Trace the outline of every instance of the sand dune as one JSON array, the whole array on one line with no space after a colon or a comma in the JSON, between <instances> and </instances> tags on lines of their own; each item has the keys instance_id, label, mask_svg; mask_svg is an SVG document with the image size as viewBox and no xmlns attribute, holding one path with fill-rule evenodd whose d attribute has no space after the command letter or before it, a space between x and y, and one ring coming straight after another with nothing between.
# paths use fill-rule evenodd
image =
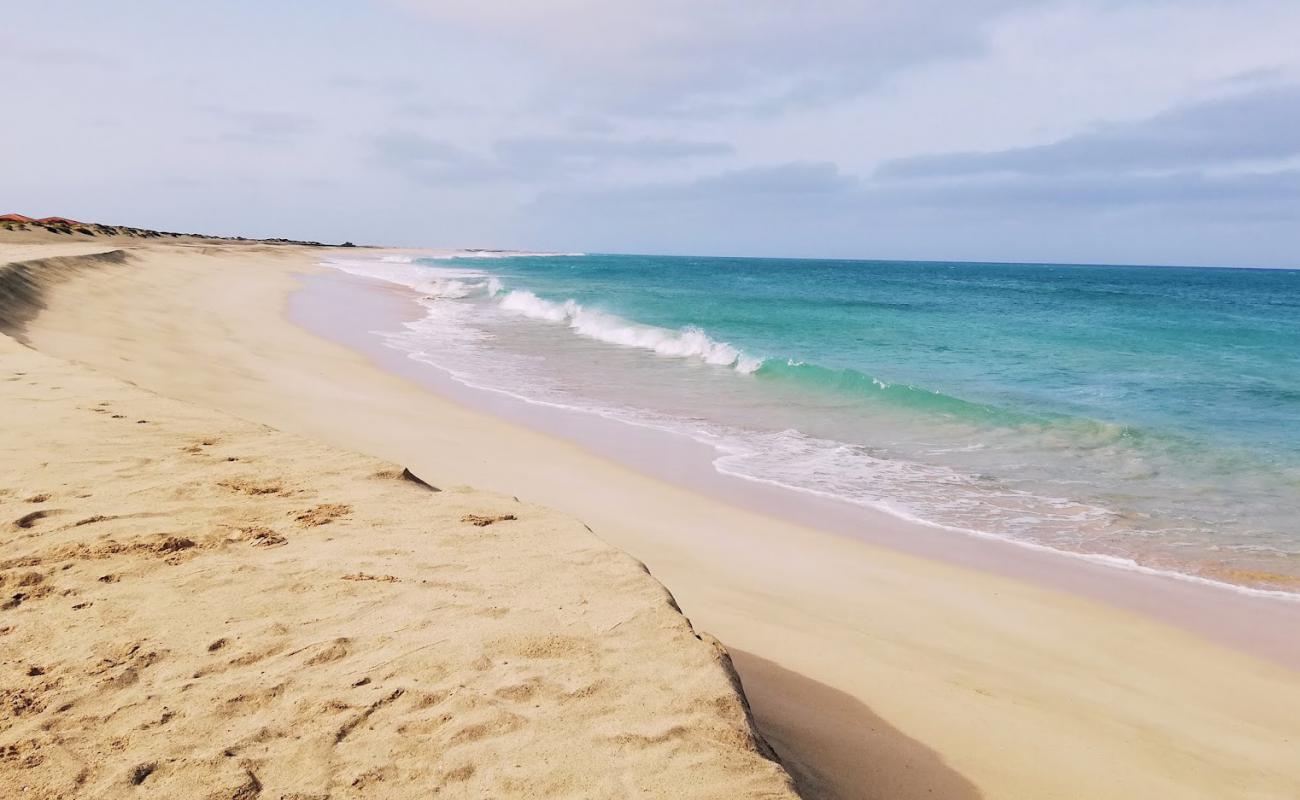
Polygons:
<instances>
[{"instance_id":1,"label":"sand dune","mask_svg":"<svg viewBox=\"0 0 1300 800\"><path fill-rule=\"evenodd\" d=\"M187 403L171 400L0 338L0 538L0 692L0 795L6 798L141 797L173 798L532 797L794 797L788 777L756 737L725 651L695 633L666 591L639 564L564 515L503 496L456 486L429 487L395 465L327 446Z\"/></svg>"}]
</instances>

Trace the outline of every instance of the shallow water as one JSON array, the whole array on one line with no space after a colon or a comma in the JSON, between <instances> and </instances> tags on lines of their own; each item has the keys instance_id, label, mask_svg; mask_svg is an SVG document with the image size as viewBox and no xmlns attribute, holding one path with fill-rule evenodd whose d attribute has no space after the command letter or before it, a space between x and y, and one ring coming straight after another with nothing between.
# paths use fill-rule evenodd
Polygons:
<instances>
[{"instance_id":1,"label":"shallow water","mask_svg":"<svg viewBox=\"0 0 1300 800\"><path fill-rule=\"evenodd\" d=\"M467 384L689 435L716 448L715 468L728 474L870 506L925 522L1262 588L1300 589L1300 280L1297 271L575 255L429 260L338 260L335 267L415 288L427 316L383 332L389 344L450 372Z\"/></svg>"}]
</instances>

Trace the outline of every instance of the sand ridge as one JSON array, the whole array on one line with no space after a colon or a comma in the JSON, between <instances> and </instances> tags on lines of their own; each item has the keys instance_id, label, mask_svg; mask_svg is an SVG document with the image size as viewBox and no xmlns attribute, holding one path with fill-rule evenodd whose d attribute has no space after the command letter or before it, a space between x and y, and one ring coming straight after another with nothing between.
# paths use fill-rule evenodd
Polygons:
<instances>
[{"instance_id":1,"label":"sand ridge","mask_svg":"<svg viewBox=\"0 0 1300 800\"><path fill-rule=\"evenodd\" d=\"M370 351L310 333L291 314L331 272L313 265L338 252L279 246L155 242L130 246L128 262L79 272L47 293L48 308L26 327L34 347L180 399L405 465L437 486L469 484L563 511L587 522L605 539L646 562L690 617L733 649L760 727L809 798L918 798L1291 798L1299 796L1300 684L1293 670L1223 646L1144 615L993 572L856 541L658 480L561 439L432 392ZM322 309L342 327L371 322L349 299L373 287L350 284ZM399 313L407 300L372 289ZM367 576L401 575L364 569Z\"/></svg>"},{"instance_id":2,"label":"sand ridge","mask_svg":"<svg viewBox=\"0 0 1300 800\"><path fill-rule=\"evenodd\" d=\"M794 797L789 779L757 737L724 650L694 632L669 595L639 564L563 514L466 487L424 485L401 468L145 391L0 338L0 538L0 796L40 798L109 797L288 798L431 797Z\"/></svg>"}]
</instances>

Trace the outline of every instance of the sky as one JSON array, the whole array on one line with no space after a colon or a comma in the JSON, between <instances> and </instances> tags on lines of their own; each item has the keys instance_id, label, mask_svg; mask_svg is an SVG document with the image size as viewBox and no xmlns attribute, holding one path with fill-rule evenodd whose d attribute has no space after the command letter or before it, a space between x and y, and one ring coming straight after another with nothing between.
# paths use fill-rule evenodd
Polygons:
<instances>
[{"instance_id":1,"label":"sky","mask_svg":"<svg viewBox=\"0 0 1300 800\"><path fill-rule=\"evenodd\" d=\"M858 0L559 0L491 3L484 0L336 0L208 3L0 1L0 210L183 231L400 245L719 255L1300 267L1300 3L1295 0Z\"/></svg>"}]
</instances>

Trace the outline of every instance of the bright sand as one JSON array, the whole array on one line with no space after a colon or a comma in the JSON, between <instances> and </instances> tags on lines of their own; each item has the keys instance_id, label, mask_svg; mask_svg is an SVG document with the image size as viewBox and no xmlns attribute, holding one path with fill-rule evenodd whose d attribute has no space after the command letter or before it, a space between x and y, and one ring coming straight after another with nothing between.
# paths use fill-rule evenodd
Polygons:
<instances>
[{"instance_id":1,"label":"bright sand","mask_svg":"<svg viewBox=\"0 0 1300 800\"><path fill-rule=\"evenodd\" d=\"M1283 646L1271 648L1269 661L1183 629L1125 609L1141 602L1105 603L1086 592L1065 593L1005 570L979 570L823 532L657 480L573 444L439 397L345 347L317 338L285 319L287 299L321 254L289 248L153 245L134 248L128 262L88 269L47 293L45 312L29 323L28 338L38 350L82 362L161 393L409 466L436 485L470 484L576 514L606 540L646 562L696 624L732 648L761 728L810 795L883 798L1288 797L1300 796L1300 681Z\"/></svg>"},{"instance_id":2,"label":"bright sand","mask_svg":"<svg viewBox=\"0 0 1300 800\"><path fill-rule=\"evenodd\" d=\"M106 374L42 354L0 335L0 514L4 545L0 560L0 798L253 798L450 797L795 797L784 770L763 754L725 655L709 638L698 638L665 589L636 562L566 515L505 496L448 484L436 490L405 475L400 467L137 388Z\"/></svg>"}]
</instances>

